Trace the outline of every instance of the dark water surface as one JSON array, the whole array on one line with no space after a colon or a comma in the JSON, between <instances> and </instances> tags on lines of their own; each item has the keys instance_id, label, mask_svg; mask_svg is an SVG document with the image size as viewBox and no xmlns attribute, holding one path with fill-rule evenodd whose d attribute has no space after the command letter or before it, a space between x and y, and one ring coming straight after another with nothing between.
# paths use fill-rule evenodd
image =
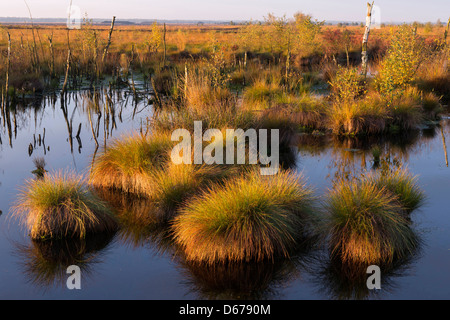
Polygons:
<instances>
[{"instance_id":1,"label":"dark water surface","mask_svg":"<svg viewBox=\"0 0 450 320\"><path fill-rule=\"evenodd\" d=\"M87 175L95 152L96 146L89 120L89 107L94 131L101 149L112 138L140 129L153 110L146 97L136 103L131 92L123 91L111 95L114 112L107 117L104 94L101 90L99 109L92 105L92 99L87 92L71 93L66 100L67 110L62 110L60 97L47 96L33 106L17 107L15 121L12 113L11 148L7 128L1 124L0 167L0 209L3 213L0 217L0 299L227 299L231 298L282 299L324 299L357 298L390 299L450 299L450 169L446 164L444 145L450 146L450 121L446 116L438 126L432 124L408 135L394 135L390 138L361 141L354 139L340 139L319 135L300 135L293 151L295 169L304 174L319 196L324 195L336 177L346 175L350 177L361 171L386 164L408 167L411 173L418 176L418 183L427 195L426 205L412 213L413 227L423 242L418 252L407 261L382 275L382 288L376 292L368 291L363 282L349 281L338 268L329 262L326 252L318 249L305 248L289 261L252 265L218 266L207 268L187 264L165 240L165 234L139 229L139 222L132 222L121 231L111 237L97 237L80 242L33 243L17 221L10 219L10 209L16 199L18 190L26 179L32 178L33 157L44 156L49 171L64 169ZM78 264L82 271L82 290L67 290L65 269L71 264ZM146 202L128 202L114 195L105 195L121 211L146 211ZM381 150L380 163L374 162L373 148ZM45 127L45 139L39 146L39 133L43 137ZM80 140L75 137L81 122ZM99 120L98 110L103 112Z\"/></svg>"}]
</instances>

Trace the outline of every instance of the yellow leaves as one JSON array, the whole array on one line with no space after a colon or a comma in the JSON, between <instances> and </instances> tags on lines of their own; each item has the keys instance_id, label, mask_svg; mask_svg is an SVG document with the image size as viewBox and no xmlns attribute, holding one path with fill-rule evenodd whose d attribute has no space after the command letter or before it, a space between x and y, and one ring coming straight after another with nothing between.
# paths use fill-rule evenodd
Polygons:
<instances>
[{"instance_id":1,"label":"yellow leaves","mask_svg":"<svg viewBox=\"0 0 450 320\"><path fill-rule=\"evenodd\" d=\"M415 74L423 58L423 46L412 27L405 25L391 33L391 43L386 58L382 61L379 75L376 77L375 82L377 89L380 93L387 94L391 94L398 89L402 89L415 80Z\"/></svg>"},{"instance_id":2,"label":"yellow leaves","mask_svg":"<svg viewBox=\"0 0 450 320\"><path fill-rule=\"evenodd\" d=\"M361 78L356 68L344 68L339 66L337 72L335 76L329 83L331 86L333 91L333 95L336 101L341 102L349 102L355 99L359 96L365 93L364 87L365 87L363 82L361 82Z\"/></svg>"}]
</instances>

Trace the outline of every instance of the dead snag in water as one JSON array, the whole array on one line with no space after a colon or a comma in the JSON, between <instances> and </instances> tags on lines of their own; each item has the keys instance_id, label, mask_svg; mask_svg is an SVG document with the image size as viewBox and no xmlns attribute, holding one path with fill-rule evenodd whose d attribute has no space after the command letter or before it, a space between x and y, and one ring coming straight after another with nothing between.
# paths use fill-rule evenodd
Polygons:
<instances>
[{"instance_id":1,"label":"dead snag in water","mask_svg":"<svg viewBox=\"0 0 450 320\"><path fill-rule=\"evenodd\" d=\"M71 51L69 48L68 52L67 61L66 69L65 78L62 89L61 94L62 96L65 93L68 79L69 72L70 66Z\"/></svg>"},{"instance_id":2,"label":"dead snag in water","mask_svg":"<svg viewBox=\"0 0 450 320\"><path fill-rule=\"evenodd\" d=\"M11 40L9 31L6 31L7 35L8 42L7 57L6 71L5 86L5 99L4 103L5 111L6 111L9 105L8 99L9 83L9 72L10 68L11 48Z\"/></svg>"},{"instance_id":3,"label":"dead snag in water","mask_svg":"<svg viewBox=\"0 0 450 320\"><path fill-rule=\"evenodd\" d=\"M441 128L441 133L443 145L444 152L446 164L447 168L449 165L448 160L447 149L446 144L445 137L442 125Z\"/></svg>"}]
</instances>

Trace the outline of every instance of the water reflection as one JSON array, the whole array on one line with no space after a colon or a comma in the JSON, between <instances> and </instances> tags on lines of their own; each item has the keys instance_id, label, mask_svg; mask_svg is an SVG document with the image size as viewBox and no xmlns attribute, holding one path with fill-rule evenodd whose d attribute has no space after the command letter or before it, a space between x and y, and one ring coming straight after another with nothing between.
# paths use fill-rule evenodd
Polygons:
<instances>
[{"instance_id":1,"label":"water reflection","mask_svg":"<svg viewBox=\"0 0 450 320\"><path fill-rule=\"evenodd\" d=\"M367 269L369 265L357 265L344 263L338 259L323 259L318 262L317 270L317 274L313 281L321 295L324 295L330 299L343 300L350 300L359 299L357 300L380 298L394 292L398 289L399 283L402 277L406 277L410 275L415 262L419 259L421 250L420 246L408 256L389 265L380 266L380 276L381 288L380 290L368 288L367 282L372 273L367 273Z\"/></svg>"},{"instance_id":2,"label":"water reflection","mask_svg":"<svg viewBox=\"0 0 450 320\"><path fill-rule=\"evenodd\" d=\"M102 144L106 147L106 142L114 132L119 130L118 125L127 122L139 121L141 132L146 125L145 119L150 114L142 111L151 111L152 101L148 98L149 89L136 90L134 94L124 89L116 90L110 86L106 87L92 88L91 90L73 91L60 95L55 93L35 95L13 100L8 108L2 109L0 132L0 145L7 143L13 148L16 140L18 140L18 132L23 131L28 133L29 137L22 137L21 140L28 139L27 151L30 156L41 148L44 154L50 151L50 146L46 144L45 138L48 134L48 129L64 126L66 133L66 140L72 153L76 150L80 155L83 147L82 137L86 138L95 143L97 147ZM4 141L4 137L9 138ZM34 129L34 133L30 132Z\"/></svg>"},{"instance_id":3,"label":"water reflection","mask_svg":"<svg viewBox=\"0 0 450 320\"><path fill-rule=\"evenodd\" d=\"M183 278L184 289L203 299L276 299L284 296L284 289L305 274L311 279L320 295L335 299L371 299L397 291L402 277L406 277L420 255L420 249L408 258L382 270L382 294L367 289L366 282L367 278L366 269L342 264L325 254L318 257L316 248L306 248L289 260L280 260L273 263L200 265L188 263L179 252L171 239L170 229L155 223L152 202L142 198L132 198L119 192L96 190L98 194L111 205L120 221L121 229L114 235L102 236L83 240L36 242L31 240L28 244L15 245L20 259L21 270L32 284L40 288L49 288L59 285L65 285L67 278L66 269L68 265L75 264L81 267L83 276L94 278L99 264L108 262L105 255L110 247L121 246L136 248L148 248L175 263ZM85 155L87 165L96 154L97 147L104 147L111 136L124 132L137 123L137 129L144 130L146 118L151 111L148 100L138 99L131 92L102 88L95 90L67 93L63 100L57 95L37 96L13 105L1 116L0 137L1 158L14 158L18 166L27 166L24 156L28 162L39 154L54 153L45 158L52 165L67 166L68 159L63 157L62 150ZM415 131L379 137L336 137L318 134L305 134L298 137L295 151L300 151L300 157L290 149L283 150L282 155L285 168L301 165L303 160L301 154L306 154L309 158L326 160L326 171L330 180L355 177L368 170L385 170L394 166L400 167L408 163L411 155L426 154L431 142L439 142L440 164L448 166L447 148L450 119L445 117L439 124L432 123ZM10 179L14 172L8 176L6 188L13 189L17 179ZM5 193L0 195L2 205L8 202ZM10 147L22 149L13 153ZM3 213L8 213L8 207L3 207ZM308 179L314 185L317 180ZM60 161L51 161L60 156ZM62 143L58 143L57 139L63 139ZM24 170L28 176L30 170Z\"/></svg>"},{"instance_id":4,"label":"water reflection","mask_svg":"<svg viewBox=\"0 0 450 320\"><path fill-rule=\"evenodd\" d=\"M109 203L120 222L121 226L116 239L125 245L134 248L142 247L151 248L155 253L171 257L186 280L182 282L191 293L195 294L201 299L270 299L279 296L279 288L282 288L298 277L301 269L307 267L308 261L312 260L313 250L318 239L306 239L302 245L291 259L281 259L273 262L269 261L262 263L235 263L207 265L189 262L184 257L182 250L176 245L171 236L170 225L159 223L157 216L155 216L152 202L144 198L138 198L116 191L98 188L96 194Z\"/></svg>"},{"instance_id":5,"label":"water reflection","mask_svg":"<svg viewBox=\"0 0 450 320\"><path fill-rule=\"evenodd\" d=\"M152 248L155 253L162 254L175 254L176 249L171 235L170 227L166 224L162 224L155 214L156 211L154 203L148 199L129 195L119 191L102 188L96 188L94 192L112 208L114 213L119 220L120 228L117 235L117 240L123 244L132 248L136 248L143 247Z\"/></svg>"},{"instance_id":6,"label":"water reflection","mask_svg":"<svg viewBox=\"0 0 450 320\"><path fill-rule=\"evenodd\" d=\"M298 250L290 259L281 259L273 261L238 263L219 263L211 265L188 262L181 257L178 258L179 268L187 280L183 282L190 292L196 294L199 299L229 299L258 300L280 298L281 291L301 275L302 271L309 269L310 262L315 260L314 255L314 250L317 239L307 239Z\"/></svg>"},{"instance_id":7,"label":"water reflection","mask_svg":"<svg viewBox=\"0 0 450 320\"><path fill-rule=\"evenodd\" d=\"M60 286L66 286L66 281L68 276L66 272L69 265L78 265L84 278L93 278L97 264L102 264L104 255L107 253L108 249L113 243L114 233L100 235L90 236L83 239L75 239L36 241L32 240L29 244L15 244L16 250L15 254L20 258L19 264L23 270L25 276L29 282L40 289L45 289Z\"/></svg>"},{"instance_id":8,"label":"water reflection","mask_svg":"<svg viewBox=\"0 0 450 320\"><path fill-rule=\"evenodd\" d=\"M443 150L442 162L448 167L448 160L445 136L445 132L450 129L450 120L445 118L438 123L431 122L421 128L415 130L382 136L352 137L346 136L335 136L319 134L301 134L297 136L296 143L297 148L300 153L315 157L328 158L329 160L327 167L329 171L327 178L331 178L332 183L337 180L341 179L350 180L358 177L365 172L371 170L386 170L389 168L397 168L402 167L404 163L408 163L410 156L418 153L422 153L439 135L442 140ZM297 165L301 165L302 158L300 156Z\"/></svg>"}]
</instances>

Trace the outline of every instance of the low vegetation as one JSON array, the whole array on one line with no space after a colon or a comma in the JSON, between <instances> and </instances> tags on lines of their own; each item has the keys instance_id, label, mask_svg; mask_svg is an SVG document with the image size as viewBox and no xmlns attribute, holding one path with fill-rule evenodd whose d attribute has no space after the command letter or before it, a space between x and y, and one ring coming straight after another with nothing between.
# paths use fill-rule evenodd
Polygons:
<instances>
[{"instance_id":1,"label":"low vegetation","mask_svg":"<svg viewBox=\"0 0 450 320\"><path fill-rule=\"evenodd\" d=\"M123 27L106 41L107 28L95 27L87 18L81 30L61 33L58 29L26 27L4 29L13 42L0 41L0 75L3 124L9 121L10 107L23 95L47 89L76 89L81 82L88 80L90 86L129 86L136 96L133 74L141 74L145 85L150 83L153 108L146 130L116 139L95 157L88 182L94 187L144 199L151 209L139 205L139 217L125 217L135 225L146 222L172 228L172 236L188 261L210 264L230 262L269 261L290 257L305 236L315 230L318 210L314 206L313 192L300 175L285 169L273 176L263 176L248 165L175 165L170 159L170 153L176 142L171 140L172 130L184 128L193 133L194 121L201 121L203 132L208 129L279 129L281 149L288 149L301 131L337 136L380 135L416 130L425 121L436 121L448 102L449 64L449 48L439 27L434 35L409 25L391 26L386 38L387 27L371 33L369 75L362 75L360 41L354 40L364 32L360 26L328 26L300 12L291 20L268 15L263 23L221 27L215 33L207 28L152 25L151 30ZM324 233L330 236L330 252L343 261L358 264L383 264L408 255L418 245L408 214L424 203L424 194L405 170L391 173L377 173L349 183L340 182L331 190L326 202L327 216ZM36 179L27 181L15 210L27 227L33 239L84 237L88 234L115 230L117 224L104 203L93 195L80 177L61 173L47 174L41 161L37 161ZM33 32L46 33L48 42L32 41ZM379 163L380 151L373 150L373 156ZM25 30L25 39L18 35Z\"/></svg>"},{"instance_id":2,"label":"low vegetation","mask_svg":"<svg viewBox=\"0 0 450 320\"><path fill-rule=\"evenodd\" d=\"M42 179L36 179L28 180L19 195L14 211L15 216L26 226L32 238L37 240L46 239L77 238L85 238L88 234L114 232L118 226L116 221L105 203L91 193L87 188L82 178L73 174L58 172L56 173L46 173Z\"/></svg>"},{"instance_id":3,"label":"low vegetation","mask_svg":"<svg viewBox=\"0 0 450 320\"><path fill-rule=\"evenodd\" d=\"M379 175L366 177L350 182L342 180L330 191L326 206L328 216L326 227L330 236L329 245L332 256L336 257L345 263L356 264L369 264L387 265L398 259L406 258L413 253L418 244L418 239L410 225L410 221L406 214L419 207L423 201L423 194L415 184L414 179L404 171L398 171L389 175Z\"/></svg>"},{"instance_id":4,"label":"low vegetation","mask_svg":"<svg viewBox=\"0 0 450 320\"><path fill-rule=\"evenodd\" d=\"M176 241L183 249L188 260L207 263L272 260L281 257L288 257L299 243L300 238L308 232L308 225L312 220L313 215L312 208L313 194L311 188L306 185L302 178L289 172L283 172L273 176L261 176L258 171L253 171L247 175L234 178L228 181L222 186L214 186L190 201L181 211L179 216L174 219L173 228Z\"/></svg>"}]
</instances>

